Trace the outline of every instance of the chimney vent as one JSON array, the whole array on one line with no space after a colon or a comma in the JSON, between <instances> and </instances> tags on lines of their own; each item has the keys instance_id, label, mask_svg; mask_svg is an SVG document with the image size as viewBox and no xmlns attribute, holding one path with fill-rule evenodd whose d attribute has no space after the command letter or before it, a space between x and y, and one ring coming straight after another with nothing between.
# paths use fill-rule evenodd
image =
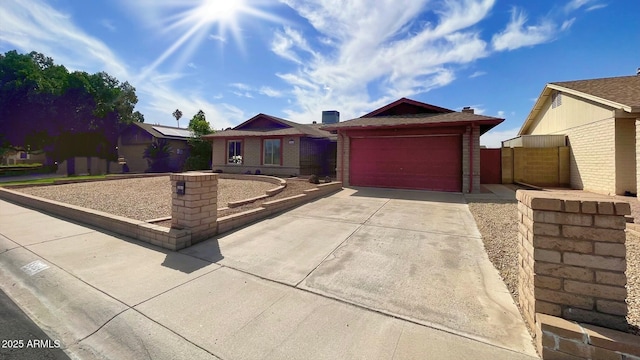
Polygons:
<instances>
[{"instance_id":1,"label":"chimney vent","mask_svg":"<svg viewBox=\"0 0 640 360\"><path fill-rule=\"evenodd\" d=\"M465 106L462 110L463 113L474 114L474 109L468 106L466 108Z\"/></svg>"},{"instance_id":2,"label":"chimney vent","mask_svg":"<svg viewBox=\"0 0 640 360\"><path fill-rule=\"evenodd\" d=\"M322 114L322 124L331 124L338 123L340 118L340 114L338 111L332 110L330 111L323 111Z\"/></svg>"}]
</instances>

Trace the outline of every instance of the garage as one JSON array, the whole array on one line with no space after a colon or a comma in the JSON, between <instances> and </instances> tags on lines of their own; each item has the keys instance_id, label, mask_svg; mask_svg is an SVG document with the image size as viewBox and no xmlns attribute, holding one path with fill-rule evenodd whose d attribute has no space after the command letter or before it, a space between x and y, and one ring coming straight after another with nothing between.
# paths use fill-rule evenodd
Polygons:
<instances>
[{"instance_id":1,"label":"garage","mask_svg":"<svg viewBox=\"0 0 640 360\"><path fill-rule=\"evenodd\" d=\"M464 108L460 112L405 98L396 101L355 119L323 126L322 129L338 134L336 178L345 186L374 187L471 193L480 191L480 136L505 120L476 114L472 108Z\"/></svg>"},{"instance_id":2,"label":"garage","mask_svg":"<svg viewBox=\"0 0 640 360\"><path fill-rule=\"evenodd\" d=\"M462 184L462 144L460 135L425 135L421 136L377 137L351 138L350 161L350 176L351 184L355 186L363 186L414 189L461 192Z\"/></svg>"}]
</instances>

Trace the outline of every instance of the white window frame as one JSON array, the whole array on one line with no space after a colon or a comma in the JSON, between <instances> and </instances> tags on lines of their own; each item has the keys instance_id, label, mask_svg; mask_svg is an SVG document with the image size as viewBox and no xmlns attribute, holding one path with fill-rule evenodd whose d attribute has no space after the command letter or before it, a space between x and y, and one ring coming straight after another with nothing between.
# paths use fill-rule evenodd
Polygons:
<instances>
[{"instance_id":1,"label":"white window frame","mask_svg":"<svg viewBox=\"0 0 640 360\"><path fill-rule=\"evenodd\" d=\"M242 156L243 150L243 141L241 140L228 140L227 143L226 147L227 157L227 164L234 165L242 165L244 160ZM234 145L234 149L233 154L232 156L230 147L232 143L234 144L239 144L239 154L237 154L236 149L237 151L236 145Z\"/></svg>"},{"instance_id":2,"label":"white window frame","mask_svg":"<svg viewBox=\"0 0 640 360\"><path fill-rule=\"evenodd\" d=\"M263 165L277 166L281 166L283 160L282 157L282 139L278 138L274 138L270 139L263 139L263 152L262 157L263 161ZM274 162L276 152L272 152L272 155L270 159L267 159L267 144L271 142L277 142L279 147L277 152L278 160L275 164Z\"/></svg>"}]
</instances>

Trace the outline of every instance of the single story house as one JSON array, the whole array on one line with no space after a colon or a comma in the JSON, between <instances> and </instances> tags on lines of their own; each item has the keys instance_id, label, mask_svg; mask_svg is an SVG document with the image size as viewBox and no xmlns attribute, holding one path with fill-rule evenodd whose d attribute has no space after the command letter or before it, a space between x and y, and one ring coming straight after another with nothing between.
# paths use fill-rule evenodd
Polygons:
<instances>
[{"instance_id":1,"label":"single story house","mask_svg":"<svg viewBox=\"0 0 640 360\"><path fill-rule=\"evenodd\" d=\"M165 140L171 148L171 153L169 159L169 170L173 172L181 172L188 156L188 139L194 135L189 129L135 122L126 127L122 132L118 140L118 156L121 160L123 157L129 172L138 173L145 172L149 167L149 163L144 157L144 151L152 142L160 140ZM115 171L112 168L111 172L121 172Z\"/></svg>"},{"instance_id":2,"label":"single story house","mask_svg":"<svg viewBox=\"0 0 640 360\"><path fill-rule=\"evenodd\" d=\"M207 135L202 137L212 142L212 170L228 173L258 173L284 176L311 175L330 176L335 174L335 163L336 135L320 129L321 124L300 124L295 122L264 114L259 114L233 128Z\"/></svg>"},{"instance_id":3,"label":"single story house","mask_svg":"<svg viewBox=\"0 0 640 360\"><path fill-rule=\"evenodd\" d=\"M569 162L570 187L605 194L614 194L637 193L640 179L638 162L640 158L638 147L640 143L640 75L550 83L545 86L519 132L519 136L525 137L565 135L570 149Z\"/></svg>"},{"instance_id":4,"label":"single story house","mask_svg":"<svg viewBox=\"0 0 640 360\"><path fill-rule=\"evenodd\" d=\"M338 140L337 169L337 178L346 186L380 187L459 192L478 192L480 188L480 136L503 121L502 119L474 114L473 109L466 108L459 112L405 98L402 98L367 114L359 118L325 126L324 130L337 131Z\"/></svg>"}]
</instances>

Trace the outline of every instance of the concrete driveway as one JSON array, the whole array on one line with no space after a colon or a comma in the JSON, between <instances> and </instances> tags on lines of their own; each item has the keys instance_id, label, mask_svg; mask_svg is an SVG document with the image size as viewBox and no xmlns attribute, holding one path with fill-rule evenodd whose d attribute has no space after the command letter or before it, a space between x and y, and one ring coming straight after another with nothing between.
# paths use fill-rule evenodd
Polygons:
<instances>
[{"instance_id":1,"label":"concrete driveway","mask_svg":"<svg viewBox=\"0 0 640 360\"><path fill-rule=\"evenodd\" d=\"M51 339L59 341L72 358L91 359L385 359L475 359L508 360L537 358L530 338L506 288L484 252L476 226L460 194L360 189L349 189L176 253L0 200L0 287Z\"/></svg>"},{"instance_id":2,"label":"concrete driveway","mask_svg":"<svg viewBox=\"0 0 640 360\"><path fill-rule=\"evenodd\" d=\"M362 188L345 190L270 219L186 249L182 253L210 261L257 276L361 307L507 349L534 355L531 339L507 289L485 253L478 229L461 194Z\"/></svg>"}]
</instances>

